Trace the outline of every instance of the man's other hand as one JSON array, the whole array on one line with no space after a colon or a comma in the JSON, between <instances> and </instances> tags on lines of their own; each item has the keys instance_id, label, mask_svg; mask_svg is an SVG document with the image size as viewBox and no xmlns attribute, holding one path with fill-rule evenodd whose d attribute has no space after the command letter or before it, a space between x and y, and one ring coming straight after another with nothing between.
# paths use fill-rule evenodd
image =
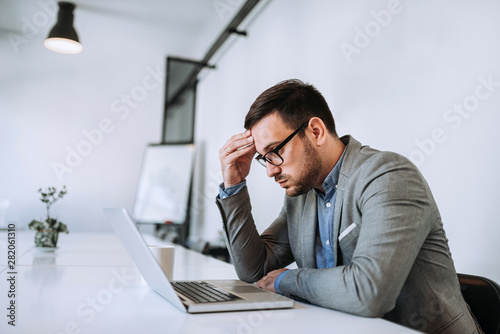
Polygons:
<instances>
[{"instance_id":1,"label":"man's other hand","mask_svg":"<svg viewBox=\"0 0 500 334\"><path fill-rule=\"evenodd\" d=\"M274 283L277 277L283 272L289 270L285 268L281 268L281 269L274 270L270 272L256 283L256 286L265 290L271 291L272 292L276 292L274 287Z\"/></svg>"}]
</instances>

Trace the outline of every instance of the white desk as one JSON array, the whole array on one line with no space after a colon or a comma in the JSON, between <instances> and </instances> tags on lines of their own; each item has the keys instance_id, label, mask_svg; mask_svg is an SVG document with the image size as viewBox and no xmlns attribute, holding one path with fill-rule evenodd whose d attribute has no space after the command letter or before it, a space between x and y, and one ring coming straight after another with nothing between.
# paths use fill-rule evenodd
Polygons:
<instances>
[{"instance_id":1,"label":"white desk","mask_svg":"<svg viewBox=\"0 0 500 334\"><path fill-rule=\"evenodd\" d=\"M7 264L6 231L1 231L0 239L0 333L39 333L48 334L71 333L186 333L219 334L234 333L248 334L259 333L317 333L325 332L348 333L416 333L408 329L381 319L368 319L297 302L295 309L285 310L218 313L191 315L178 310L148 287L116 236L111 234L88 234L78 233L62 234L59 239L59 249L54 253L43 253L33 248L34 231L17 231L16 296L16 327L8 325L8 307L11 299L7 296L10 286ZM173 279L234 279L236 275L232 265L177 246ZM147 236L148 243L164 244Z\"/></svg>"}]
</instances>

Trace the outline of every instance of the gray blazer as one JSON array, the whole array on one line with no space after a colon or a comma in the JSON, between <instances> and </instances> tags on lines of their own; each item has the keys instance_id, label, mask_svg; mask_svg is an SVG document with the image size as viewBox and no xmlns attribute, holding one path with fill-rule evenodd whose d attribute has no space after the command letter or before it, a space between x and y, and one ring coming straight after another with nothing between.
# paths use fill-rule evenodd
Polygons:
<instances>
[{"instance_id":1,"label":"gray blazer","mask_svg":"<svg viewBox=\"0 0 500 334\"><path fill-rule=\"evenodd\" d=\"M249 196L246 188L228 198L216 200L221 213L229 251L238 276L242 281L255 282L272 270L285 267L295 261L299 268L288 272L278 286L282 293L297 300L366 317L381 317L414 329L431 333L480 333L461 294L457 277L438 209L426 181L411 162L398 154L378 151L362 145L351 136L340 138L347 146L340 172L335 205L334 230L335 268L315 270L315 246L317 222L316 194L312 191L297 197L286 197L280 214L269 227L259 236L253 221Z\"/></svg>"}]
</instances>

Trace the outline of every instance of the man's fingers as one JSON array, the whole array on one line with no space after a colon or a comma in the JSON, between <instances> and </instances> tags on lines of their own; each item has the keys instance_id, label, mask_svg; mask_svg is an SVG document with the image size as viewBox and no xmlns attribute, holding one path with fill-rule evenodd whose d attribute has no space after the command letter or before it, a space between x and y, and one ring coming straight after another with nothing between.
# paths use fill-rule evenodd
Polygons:
<instances>
[{"instance_id":1,"label":"man's fingers","mask_svg":"<svg viewBox=\"0 0 500 334\"><path fill-rule=\"evenodd\" d=\"M224 183L226 187L237 184L243 181L249 173L253 155L256 153L254 142L250 131L232 136L219 151L219 157L221 165Z\"/></svg>"},{"instance_id":2,"label":"man's fingers","mask_svg":"<svg viewBox=\"0 0 500 334\"><path fill-rule=\"evenodd\" d=\"M253 138L250 131L246 131L246 132L235 135L232 136L221 149L220 152L221 155L228 155L233 153L239 150L241 150L250 146L253 145Z\"/></svg>"},{"instance_id":3,"label":"man's fingers","mask_svg":"<svg viewBox=\"0 0 500 334\"><path fill-rule=\"evenodd\" d=\"M262 278L262 279L257 282L256 281L256 286L262 289L268 290L269 282L265 282L269 280L265 277Z\"/></svg>"},{"instance_id":4,"label":"man's fingers","mask_svg":"<svg viewBox=\"0 0 500 334\"><path fill-rule=\"evenodd\" d=\"M286 268L282 268L280 269L274 270L268 273L257 282L256 281L256 286L263 289L273 292L276 292L274 288L274 284L277 277L283 272L289 270Z\"/></svg>"},{"instance_id":5,"label":"man's fingers","mask_svg":"<svg viewBox=\"0 0 500 334\"><path fill-rule=\"evenodd\" d=\"M232 161L236 161L240 158L246 155L249 155L250 160L252 157L256 152L254 147L254 143L250 143L243 147L242 147L233 151L231 151L231 149L223 147L220 151L220 158L222 162L229 163Z\"/></svg>"},{"instance_id":6,"label":"man's fingers","mask_svg":"<svg viewBox=\"0 0 500 334\"><path fill-rule=\"evenodd\" d=\"M262 289L263 289L274 292L274 284L275 278L268 275L265 276L257 282L256 281L256 286Z\"/></svg>"},{"instance_id":7,"label":"man's fingers","mask_svg":"<svg viewBox=\"0 0 500 334\"><path fill-rule=\"evenodd\" d=\"M251 137L247 137L249 138L242 139L228 143L223 148L224 152L223 153L227 155L229 155L245 149L253 145L254 145L253 138Z\"/></svg>"}]
</instances>

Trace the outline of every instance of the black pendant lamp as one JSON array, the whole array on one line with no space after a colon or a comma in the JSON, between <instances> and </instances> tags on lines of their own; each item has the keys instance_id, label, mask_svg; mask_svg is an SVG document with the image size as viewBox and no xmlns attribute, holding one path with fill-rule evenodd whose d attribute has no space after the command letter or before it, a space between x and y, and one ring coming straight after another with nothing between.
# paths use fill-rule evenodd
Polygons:
<instances>
[{"instance_id":1,"label":"black pendant lamp","mask_svg":"<svg viewBox=\"0 0 500 334\"><path fill-rule=\"evenodd\" d=\"M45 47L52 51L65 54L78 54L83 50L83 46L79 41L78 35L73 26L74 17L73 12L76 6L72 3L66 2L58 2L59 9L57 22L51 30L47 38L44 42Z\"/></svg>"}]
</instances>

